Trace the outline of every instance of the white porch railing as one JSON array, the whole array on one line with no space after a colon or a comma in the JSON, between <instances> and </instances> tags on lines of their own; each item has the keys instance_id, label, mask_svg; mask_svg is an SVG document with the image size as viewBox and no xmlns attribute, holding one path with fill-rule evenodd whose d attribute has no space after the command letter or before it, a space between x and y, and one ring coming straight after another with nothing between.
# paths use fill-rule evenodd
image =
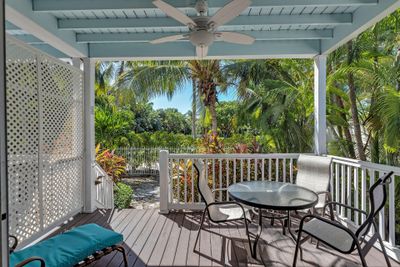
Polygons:
<instances>
[{"instance_id":1,"label":"white porch railing","mask_svg":"<svg viewBox=\"0 0 400 267\"><path fill-rule=\"evenodd\" d=\"M299 154L170 154L166 151L160 151L160 206L161 212L183 209L194 210L203 209L204 205L197 190L196 182L198 177L192 164L193 160L202 160L207 167L206 173L212 190L225 188L233 183L252 180L267 180L295 183L296 171L296 165ZM390 171L395 171L388 189L388 200L386 205L379 215L379 230L389 249L389 254L396 259L400 258L399 249L395 246L400 244L400 168L345 158L330 156L333 160L331 168L331 189L333 200L368 211L368 189L378 178ZM353 226L361 224L366 218L343 208L336 213L344 221ZM215 195L218 200L228 200L229 196L225 193L217 190Z\"/></svg>"},{"instance_id":2,"label":"white porch railing","mask_svg":"<svg viewBox=\"0 0 400 267\"><path fill-rule=\"evenodd\" d=\"M217 189L216 196L220 201L230 199L227 194L218 190L226 187L233 183L244 181L257 180L264 180L290 182L294 182L296 161L300 154L170 154L166 151L161 151L160 154L160 207L162 212L174 209L183 209L198 210L204 208L201 198L196 186L197 176L195 169L191 163L195 160L202 160L206 165L208 170L206 174L210 181L210 185L213 190Z\"/></svg>"},{"instance_id":3,"label":"white porch railing","mask_svg":"<svg viewBox=\"0 0 400 267\"><path fill-rule=\"evenodd\" d=\"M99 208L110 209L114 208L114 193L113 189L114 183L113 181L101 167L96 163L94 168L95 172L96 203L96 207Z\"/></svg>"}]
</instances>

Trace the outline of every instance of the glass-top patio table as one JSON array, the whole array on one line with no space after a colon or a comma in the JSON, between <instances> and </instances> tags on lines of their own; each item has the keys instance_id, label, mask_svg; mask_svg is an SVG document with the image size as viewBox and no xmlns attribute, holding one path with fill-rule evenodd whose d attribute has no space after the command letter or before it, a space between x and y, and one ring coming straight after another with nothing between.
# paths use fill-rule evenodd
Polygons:
<instances>
[{"instance_id":1,"label":"glass-top patio table","mask_svg":"<svg viewBox=\"0 0 400 267\"><path fill-rule=\"evenodd\" d=\"M293 184L280 182L266 181L248 181L234 184L228 187L228 193L230 197L236 201L252 207L258 209L259 218L258 223L258 229L253 246L252 255L255 259L257 256L256 250L258 241L262 232L262 209L280 211L287 211L287 226L290 234L295 240L295 235L291 232L290 225L290 217L289 212L295 210L301 210L310 208L316 205L318 201L318 197L316 193L306 188Z\"/></svg>"}]
</instances>

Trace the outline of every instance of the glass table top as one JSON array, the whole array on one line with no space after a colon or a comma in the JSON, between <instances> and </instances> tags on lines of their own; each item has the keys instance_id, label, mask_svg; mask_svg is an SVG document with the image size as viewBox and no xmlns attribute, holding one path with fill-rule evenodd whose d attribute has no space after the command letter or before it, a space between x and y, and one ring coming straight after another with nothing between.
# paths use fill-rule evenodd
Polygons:
<instances>
[{"instance_id":1,"label":"glass table top","mask_svg":"<svg viewBox=\"0 0 400 267\"><path fill-rule=\"evenodd\" d=\"M317 203L318 197L316 193L306 188L293 184L269 181L248 181L234 184L228 187L228 192L230 197L235 200L242 203L253 207L278 210L297 210L311 208Z\"/></svg>"}]
</instances>

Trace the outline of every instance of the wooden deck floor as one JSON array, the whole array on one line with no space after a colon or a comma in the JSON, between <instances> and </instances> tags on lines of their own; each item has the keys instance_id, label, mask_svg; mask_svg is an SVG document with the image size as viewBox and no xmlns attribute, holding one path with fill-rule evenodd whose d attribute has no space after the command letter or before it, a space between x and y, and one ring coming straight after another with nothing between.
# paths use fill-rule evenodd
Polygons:
<instances>
[{"instance_id":1,"label":"wooden deck floor","mask_svg":"<svg viewBox=\"0 0 400 267\"><path fill-rule=\"evenodd\" d=\"M295 245L291 239L283 235L280 230L280 226L272 227L267 222L262 237L263 241L259 243L259 249L260 261L254 260L250 255L249 248L242 223L207 224L209 231L202 231L197 251L193 252L194 243L201 215L197 213L174 213L167 215L161 215L156 209L140 210L99 210L92 214L80 214L61 230L79 225L93 222L124 234L124 243L128 256L129 266L260 266L291 266ZM307 242L304 246L304 261L298 261L298 266L360 266L357 255L342 255L326 248L316 249L315 245ZM97 267L104 266L123 266L122 257L118 254L110 254L93 265ZM367 258L367 263L371 266L385 266L384 257L378 250L372 249ZM392 266L400 266L397 262L392 262ZM251 230L255 231L256 227L254 225Z\"/></svg>"}]
</instances>

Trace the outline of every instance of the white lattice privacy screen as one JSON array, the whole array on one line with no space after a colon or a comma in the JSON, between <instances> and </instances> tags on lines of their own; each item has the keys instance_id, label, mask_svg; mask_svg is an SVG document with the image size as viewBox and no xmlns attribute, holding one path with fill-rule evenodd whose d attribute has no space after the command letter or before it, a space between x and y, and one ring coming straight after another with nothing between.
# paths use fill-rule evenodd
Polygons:
<instances>
[{"instance_id":1,"label":"white lattice privacy screen","mask_svg":"<svg viewBox=\"0 0 400 267\"><path fill-rule=\"evenodd\" d=\"M7 138L9 169L9 195L10 233L15 235L21 240L27 241L40 235L49 227L63 220L68 216L81 210L82 205L83 123L83 75L81 71L58 60L42 53L7 36L6 56L7 60L6 74L7 84Z\"/></svg>"}]
</instances>

